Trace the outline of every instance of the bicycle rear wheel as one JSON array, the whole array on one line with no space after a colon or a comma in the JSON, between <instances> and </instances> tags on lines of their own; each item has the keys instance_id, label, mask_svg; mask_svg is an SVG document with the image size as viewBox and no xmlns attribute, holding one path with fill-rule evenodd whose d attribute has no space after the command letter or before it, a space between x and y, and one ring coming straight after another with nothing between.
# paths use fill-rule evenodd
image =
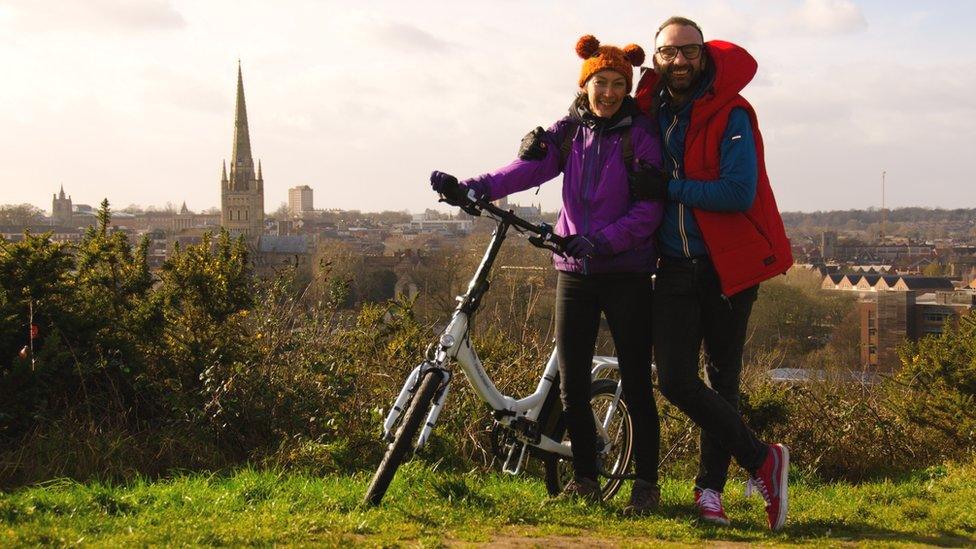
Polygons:
<instances>
[{"instance_id":1,"label":"bicycle rear wheel","mask_svg":"<svg viewBox=\"0 0 976 549\"><path fill-rule=\"evenodd\" d=\"M623 475L629 467L633 450L633 430L628 408L621 397L607 424L604 451L598 456L602 470L615 475ZM545 482L548 493L553 496L558 495L573 476L572 462L556 455L550 455L543 459L545 471ZM606 420L616 393L617 381L610 379L596 379L591 386L591 404L596 422L602 423ZM601 486L603 501L609 501L615 495L623 483L623 479L615 478L606 478ZM557 433L557 440L562 439L565 433Z\"/></svg>"},{"instance_id":2,"label":"bicycle rear wheel","mask_svg":"<svg viewBox=\"0 0 976 549\"><path fill-rule=\"evenodd\" d=\"M438 370L430 370L424 374L423 378L408 407L392 441L389 446L372 479L364 498L364 504L374 506L381 502L399 466L406 456L408 450L412 449L420 427L430 408L433 399L443 379L443 374Z\"/></svg>"}]
</instances>

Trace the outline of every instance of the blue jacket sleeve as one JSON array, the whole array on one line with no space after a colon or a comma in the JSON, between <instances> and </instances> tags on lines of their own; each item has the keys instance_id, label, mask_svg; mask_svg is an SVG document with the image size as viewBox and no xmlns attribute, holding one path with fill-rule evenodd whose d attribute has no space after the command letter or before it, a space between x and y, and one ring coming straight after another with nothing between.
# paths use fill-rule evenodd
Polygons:
<instances>
[{"instance_id":1,"label":"blue jacket sleeve","mask_svg":"<svg viewBox=\"0 0 976 549\"><path fill-rule=\"evenodd\" d=\"M755 197L758 175L757 156L751 123L747 112L740 108L735 108L730 113L728 122L722 140L720 152L720 171L718 179L709 181L685 179L674 179L669 182L668 193L671 200L693 207L713 211L747 211L751 206Z\"/></svg>"}]
</instances>

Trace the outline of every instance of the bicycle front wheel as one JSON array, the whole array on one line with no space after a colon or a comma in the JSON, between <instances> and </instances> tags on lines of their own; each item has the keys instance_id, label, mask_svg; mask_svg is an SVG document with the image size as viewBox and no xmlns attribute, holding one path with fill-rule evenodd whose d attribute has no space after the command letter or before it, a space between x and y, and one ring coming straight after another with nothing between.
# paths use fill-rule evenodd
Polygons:
<instances>
[{"instance_id":1,"label":"bicycle front wheel","mask_svg":"<svg viewBox=\"0 0 976 549\"><path fill-rule=\"evenodd\" d=\"M591 404L599 434L602 424L606 426L599 437L603 441L604 449L598 456L602 470L616 476L625 474L629 467L633 450L633 430L629 411L623 398L615 399L617 382L611 379L596 379L591 386ZM551 455L543 460L545 469L545 482L548 493L553 496L558 495L573 476L572 462L555 455ZM623 483L623 478L606 478L601 487L603 501L608 501L613 498ZM556 433L560 440L565 433ZM612 405L615 400L617 405L613 410Z\"/></svg>"},{"instance_id":2,"label":"bicycle front wheel","mask_svg":"<svg viewBox=\"0 0 976 549\"><path fill-rule=\"evenodd\" d=\"M380 503L388 488L399 466L403 461L409 450L413 448L415 439L422 423L430 408L433 399L443 379L443 374L438 370L431 370L425 373L417 390L398 427L393 440L390 444L372 479L364 499L364 504L374 506Z\"/></svg>"}]
</instances>

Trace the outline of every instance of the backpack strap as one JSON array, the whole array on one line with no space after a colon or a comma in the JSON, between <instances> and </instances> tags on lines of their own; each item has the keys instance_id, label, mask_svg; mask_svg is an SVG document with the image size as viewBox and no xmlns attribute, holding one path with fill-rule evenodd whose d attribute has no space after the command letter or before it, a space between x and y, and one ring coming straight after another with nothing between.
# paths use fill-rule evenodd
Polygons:
<instances>
[{"instance_id":1,"label":"backpack strap","mask_svg":"<svg viewBox=\"0 0 976 549\"><path fill-rule=\"evenodd\" d=\"M567 162L572 148L573 141L579 126L575 122L571 122L567 125L563 140L560 147L560 162L559 164L561 172L565 167Z\"/></svg>"},{"instance_id":2,"label":"backpack strap","mask_svg":"<svg viewBox=\"0 0 976 549\"><path fill-rule=\"evenodd\" d=\"M629 174L632 170L633 163L635 157L631 139L631 131L633 126L628 126L621 137L620 143L622 152L622 156L625 168Z\"/></svg>"}]
</instances>

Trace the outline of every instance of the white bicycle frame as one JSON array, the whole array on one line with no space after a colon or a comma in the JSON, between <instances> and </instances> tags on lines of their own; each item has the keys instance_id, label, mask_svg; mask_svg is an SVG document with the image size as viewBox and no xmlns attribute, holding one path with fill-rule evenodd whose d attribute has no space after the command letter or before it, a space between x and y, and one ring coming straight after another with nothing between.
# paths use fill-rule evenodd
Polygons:
<instances>
[{"instance_id":1,"label":"white bicycle frame","mask_svg":"<svg viewBox=\"0 0 976 549\"><path fill-rule=\"evenodd\" d=\"M418 378L425 367L445 370L451 359L458 363L476 393L498 414L500 424L509 425L521 418L534 422L538 421L542 405L553 386L558 368L555 348L551 353L535 391L524 398L516 399L500 392L489 377L471 344L468 330L469 320L467 313L457 310L452 320L439 338L439 344L433 360L421 364L413 369L383 424L384 438L391 439L393 428L418 385ZM515 464L506 463L505 470L514 474L520 472L525 459L525 449L530 445L569 458L573 457L570 442L557 441L542 434L538 442L526 441L520 456L509 456L517 458ZM444 405L448 392L450 376L432 404L415 448L420 449L427 441ZM597 417L595 422L598 436L604 441L609 441L608 426L619 404L622 386L618 383L615 395L603 417ZM616 370L618 366L616 357L595 356L591 376L595 379L609 370Z\"/></svg>"}]
</instances>

